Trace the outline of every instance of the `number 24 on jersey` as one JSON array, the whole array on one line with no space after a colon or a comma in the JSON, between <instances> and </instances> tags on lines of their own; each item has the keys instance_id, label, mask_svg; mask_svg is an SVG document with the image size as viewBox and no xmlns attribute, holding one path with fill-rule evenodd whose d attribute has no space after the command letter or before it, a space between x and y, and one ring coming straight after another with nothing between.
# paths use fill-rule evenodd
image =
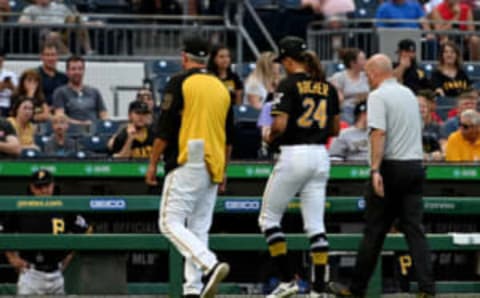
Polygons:
<instances>
[{"instance_id":1,"label":"number 24 on jersey","mask_svg":"<svg viewBox=\"0 0 480 298\"><path fill-rule=\"evenodd\" d=\"M306 109L303 113L297 120L297 125L302 128L309 128L316 122L319 128L325 128L327 120L327 104L326 100L321 100L317 103L312 97L308 97L303 100L302 106Z\"/></svg>"}]
</instances>

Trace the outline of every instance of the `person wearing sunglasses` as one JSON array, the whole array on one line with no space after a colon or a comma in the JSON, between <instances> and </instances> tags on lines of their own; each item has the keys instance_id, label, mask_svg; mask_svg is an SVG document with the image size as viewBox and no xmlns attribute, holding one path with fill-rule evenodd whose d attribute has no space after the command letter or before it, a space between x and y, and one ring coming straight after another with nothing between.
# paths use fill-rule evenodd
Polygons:
<instances>
[{"instance_id":1,"label":"person wearing sunglasses","mask_svg":"<svg viewBox=\"0 0 480 298\"><path fill-rule=\"evenodd\" d=\"M458 162L461 161L480 161L480 113L472 109L467 110L463 111L460 117L459 128L457 131L450 135L447 142L446 149L446 161Z\"/></svg>"}]
</instances>

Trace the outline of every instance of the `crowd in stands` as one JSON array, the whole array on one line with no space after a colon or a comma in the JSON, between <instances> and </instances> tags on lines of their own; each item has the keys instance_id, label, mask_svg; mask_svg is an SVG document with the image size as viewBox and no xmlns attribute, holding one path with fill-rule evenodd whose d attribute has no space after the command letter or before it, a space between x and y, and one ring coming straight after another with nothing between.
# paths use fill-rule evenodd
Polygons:
<instances>
[{"instance_id":1,"label":"crowd in stands","mask_svg":"<svg viewBox=\"0 0 480 298\"><path fill-rule=\"evenodd\" d=\"M0 149L2 156L45 157L74 157L149 158L154 137L153 128L159 109L149 88L140 89L128 108L128 119L122 122L110 120L103 98L98 89L83 83L86 64L83 58L73 55L66 60L66 74L57 69L58 53L57 44L47 43L41 48L39 68L25 70L19 75L3 67L4 53L0 54L0 89L2 112L0 139ZM475 161L480 159L480 123L478 111L478 93L463 68L457 45L450 41L443 45L438 65L429 78L417 65L415 43L409 39L398 42L397 60L394 66L397 79L411 89L417 96L423 122L423 137L425 160L436 161ZM242 122L242 112L250 111L249 121L257 119L256 133L250 135L239 132L240 139L238 151L255 138L259 145L254 148L253 154L239 155L244 158L267 158L272 156L272 149L260 144L262 136L267 135L271 122L270 113L271 105L275 98L275 89L282 76L280 65L274 62L275 54L267 51L260 55L252 72L246 77L245 82L233 71L229 48L217 45L213 50L208 66L209 70L221 79L230 92L238 123ZM365 52L355 48L346 48L341 51L344 69L332 74L327 78L337 89L342 109L342 131L339 137L329 142L332 160L366 160L368 131L366 125L367 112L365 103L370 87L363 69L366 58ZM244 128L240 124L239 129L252 129L252 125Z\"/></svg>"},{"instance_id":2,"label":"crowd in stands","mask_svg":"<svg viewBox=\"0 0 480 298\"><path fill-rule=\"evenodd\" d=\"M41 65L18 74L2 67L6 52L0 50L0 115L6 119L1 121L0 150L3 155L43 156L143 158L148 157L153 135L152 128L159 109L154 102L154 93L158 90L141 89L128 109L128 119L120 123L110 120L103 97L96 87L84 85L85 60L78 56L70 56L66 62L66 74L56 68L59 56L72 53L65 42L65 33L46 26L39 36ZM429 75L417 62L417 43L410 39L399 41L394 73L397 79L417 94L424 124L425 160L478 160L480 156L480 129L477 119L478 94L473 80L468 76L462 61L466 54L462 49L466 49L471 59L480 58L479 40L471 24L457 22L473 21L475 5L470 1L440 0L421 3L414 0L390 0L377 4L375 17L380 20L375 25L379 27L410 27L428 30L460 30L468 33L465 39L456 39L449 36L436 36L427 32L425 39L439 44L438 63ZM252 71L242 80L244 73L232 67L231 51L228 46L218 45L212 49L208 69L222 80L230 92L232 101L240 112L251 111L258 119L257 132L248 136L260 139L268 133L271 122L269 115L276 87L282 76L279 64L273 62L276 53L264 51L258 58ZM369 84L363 69L368 53L358 48L342 48L337 52L344 69L329 75L328 79L337 89L342 109L342 127L346 128L338 138L331 141L332 159L352 160L365 159L366 149L366 134L365 119L367 112L364 103L370 90ZM78 17L78 12L96 12L95 0L87 7L77 7L77 1L33 0L25 3L17 22L24 23L57 24L93 21ZM350 16L355 9L355 1L325 1L304 0L300 1L251 1L257 9L266 3L282 5L289 9L306 9L315 14L324 14L333 26L342 26L342 20ZM186 6L191 14L218 12L224 1L219 1L209 7L197 1L151 1L134 0L125 2L132 13L181 13ZM93 52L87 32L74 32L85 56ZM271 156L264 144L259 141L252 154L238 156L252 158ZM11 12L9 1L0 0L0 11ZM454 147L459 146L471 153L451 154ZM408 23L393 21L400 19L414 20ZM2 15L1 21L12 21ZM431 24L428 20L438 21Z\"/></svg>"}]
</instances>

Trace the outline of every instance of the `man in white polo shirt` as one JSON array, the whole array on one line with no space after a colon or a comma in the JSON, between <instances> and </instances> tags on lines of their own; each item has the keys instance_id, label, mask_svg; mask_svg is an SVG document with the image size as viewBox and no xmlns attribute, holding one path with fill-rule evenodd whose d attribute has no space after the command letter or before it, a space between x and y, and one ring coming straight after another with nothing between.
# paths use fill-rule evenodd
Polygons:
<instances>
[{"instance_id":1,"label":"man in white polo shirt","mask_svg":"<svg viewBox=\"0 0 480 298\"><path fill-rule=\"evenodd\" d=\"M423 209L422 197L424 176L422 145L422 127L419 106L412 91L398 83L394 77L391 60L383 54L378 54L370 58L365 67L372 91L368 98L368 118L371 175L371 179L366 192L366 225L361 243L359 248L351 286L347 288L335 282L329 283L329 291L340 297L364 297L367 289L369 280L373 273L386 235L390 229L395 219L399 219L399 228L405 234L411 256L415 266L419 287L419 298L434 297L435 291L430 253L422 225Z\"/></svg>"}]
</instances>

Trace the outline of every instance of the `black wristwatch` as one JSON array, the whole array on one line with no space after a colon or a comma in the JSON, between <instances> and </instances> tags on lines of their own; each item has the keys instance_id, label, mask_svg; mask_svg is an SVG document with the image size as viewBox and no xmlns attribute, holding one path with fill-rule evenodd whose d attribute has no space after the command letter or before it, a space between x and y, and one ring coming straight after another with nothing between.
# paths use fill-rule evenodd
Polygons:
<instances>
[{"instance_id":1,"label":"black wristwatch","mask_svg":"<svg viewBox=\"0 0 480 298\"><path fill-rule=\"evenodd\" d=\"M370 173L371 176L376 173L379 173L379 170L377 169L372 169L371 168Z\"/></svg>"}]
</instances>

